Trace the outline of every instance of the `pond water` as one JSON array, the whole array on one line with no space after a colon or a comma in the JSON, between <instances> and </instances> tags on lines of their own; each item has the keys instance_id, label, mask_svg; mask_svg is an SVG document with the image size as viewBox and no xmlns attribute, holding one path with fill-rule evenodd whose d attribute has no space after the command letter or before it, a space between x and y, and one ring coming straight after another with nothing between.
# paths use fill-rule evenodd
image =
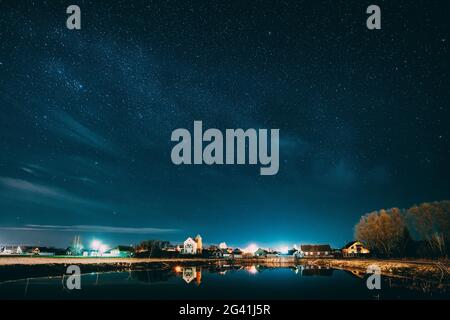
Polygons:
<instances>
[{"instance_id":1,"label":"pond water","mask_svg":"<svg viewBox=\"0 0 450 320\"><path fill-rule=\"evenodd\" d=\"M450 292L445 287L412 281L397 280L382 277L381 290L367 290L365 277L347 271L324 268L315 268L302 266L288 267L268 267L257 265L237 267L185 267L181 266L167 269L83 274L81 278L81 290L67 290L63 285L67 279L62 277L38 278L0 282L0 299L371 299L450 299Z\"/></svg>"}]
</instances>

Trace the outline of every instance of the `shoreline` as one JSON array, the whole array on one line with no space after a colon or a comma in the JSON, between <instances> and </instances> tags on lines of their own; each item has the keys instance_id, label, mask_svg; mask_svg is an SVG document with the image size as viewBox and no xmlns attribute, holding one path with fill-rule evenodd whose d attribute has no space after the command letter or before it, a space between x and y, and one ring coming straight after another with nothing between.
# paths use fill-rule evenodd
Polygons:
<instances>
[{"instance_id":1,"label":"shoreline","mask_svg":"<svg viewBox=\"0 0 450 320\"><path fill-rule=\"evenodd\" d=\"M366 275L367 268L372 265L379 267L382 276L389 277L424 280L442 283L446 285L450 285L450 260L444 260L408 259L312 259L306 262L307 264L317 266L324 266L352 272L355 276L362 277Z\"/></svg>"},{"instance_id":2,"label":"shoreline","mask_svg":"<svg viewBox=\"0 0 450 320\"><path fill-rule=\"evenodd\" d=\"M13 257L0 257L0 267L4 266L19 265L43 265L50 264L55 265L61 264L65 265L76 264L84 265L107 264L127 264L132 265L145 263L149 264L156 263L185 262L194 261L198 262L219 261L225 261L226 259L193 258L128 258L92 257L28 257L17 256Z\"/></svg>"},{"instance_id":3,"label":"shoreline","mask_svg":"<svg viewBox=\"0 0 450 320\"><path fill-rule=\"evenodd\" d=\"M367 269L371 264L379 267L382 275L390 277L427 280L442 283L446 285L450 285L450 264L449 260L387 259L360 259L356 258L340 259L327 258L323 259L296 259L292 257L260 258L225 259L217 258L121 258L63 257L0 257L0 273L5 277L11 276L15 274L25 274L29 277L36 275L62 273L68 265L78 265L83 266L83 273L113 271L173 268L178 265L193 266L236 265L244 265L259 264L271 267L286 267L298 265L306 265L316 267L326 267L348 271L359 277L364 277Z\"/></svg>"}]
</instances>

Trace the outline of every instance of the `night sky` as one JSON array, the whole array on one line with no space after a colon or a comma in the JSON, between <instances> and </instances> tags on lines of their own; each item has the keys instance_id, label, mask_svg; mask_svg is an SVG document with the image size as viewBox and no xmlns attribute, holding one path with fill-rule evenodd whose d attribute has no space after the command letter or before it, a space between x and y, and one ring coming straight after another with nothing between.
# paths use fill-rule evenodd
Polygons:
<instances>
[{"instance_id":1,"label":"night sky","mask_svg":"<svg viewBox=\"0 0 450 320\"><path fill-rule=\"evenodd\" d=\"M447 1L240 1L30 1L0 1L0 243L67 246L75 234L80 234L84 243L98 237L110 245L135 243L143 239L166 239L177 243L200 232L205 242L244 246L254 242L262 246L322 243L340 246L353 239L353 227L361 215L380 208L408 207L419 202L450 199L450 162L449 133L450 63L449 54L450 6ZM170 160L172 130L182 127L192 131L194 119L203 121L204 128L280 128L280 169L276 176L260 176L259 165L176 166ZM377 3L382 9L382 30L366 29L366 7ZM82 14L81 30L66 29L66 7L78 3Z\"/></svg>"}]
</instances>

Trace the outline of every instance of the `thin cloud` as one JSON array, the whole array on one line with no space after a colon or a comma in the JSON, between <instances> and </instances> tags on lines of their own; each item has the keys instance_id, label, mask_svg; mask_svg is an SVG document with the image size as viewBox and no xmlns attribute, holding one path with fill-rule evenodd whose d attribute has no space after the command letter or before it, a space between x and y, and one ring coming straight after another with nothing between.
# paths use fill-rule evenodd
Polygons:
<instances>
[{"instance_id":1,"label":"thin cloud","mask_svg":"<svg viewBox=\"0 0 450 320\"><path fill-rule=\"evenodd\" d=\"M0 184L9 189L9 193L4 192L2 195L4 197L8 196L12 199L23 201L30 201L41 202L45 200L45 199L50 200L53 205L55 200L64 203L68 203L86 206L96 208L104 208L105 206L103 203L85 199L61 189L31 182L24 180L5 177L0 177Z\"/></svg>"},{"instance_id":2,"label":"thin cloud","mask_svg":"<svg viewBox=\"0 0 450 320\"><path fill-rule=\"evenodd\" d=\"M67 232L79 232L102 233L109 233L132 234L148 234L167 233L176 232L180 230L176 229L154 228L150 227L141 227L137 228L133 227L113 227L109 226L89 225L72 225L68 226L58 225L46 225L29 224L19 227L0 227L0 229L6 230L29 231L44 231Z\"/></svg>"},{"instance_id":3,"label":"thin cloud","mask_svg":"<svg viewBox=\"0 0 450 320\"><path fill-rule=\"evenodd\" d=\"M106 152L116 154L117 150L115 146L109 141L105 138L98 134L93 131L76 120L68 114L64 112L58 112L54 114L60 125L56 125L54 129L63 135L75 141Z\"/></svg>"},{"instance_id":4,"label":"thin cloud","mask_svg":"<svg viewBox=\"0 0 450 320\"><path fill-rule=\"evenodd\" d=\"M34 176L35 172L31 169L26 167L22 167L21 169L26 172L30 174L33 174Z\"/></svg>"},{"instance_id":5,"label":"thin cloud","mask_svg":"<svg viewBox=\"0 0 450 320\"><path fill-rule=\"evenodd\" d=\"M32 175L39 176L39 175L43 176L47 175L48 176L59 176L76 181L92 184L97 184L97 182L93 179L89 177L85 176L80 176L72 175L69 173L64 172L64 170L61 170L45 168L39 165L34 164L30 164L28 165L21 168L21 169L26 172Z\"/></svg>"}]
</instances>

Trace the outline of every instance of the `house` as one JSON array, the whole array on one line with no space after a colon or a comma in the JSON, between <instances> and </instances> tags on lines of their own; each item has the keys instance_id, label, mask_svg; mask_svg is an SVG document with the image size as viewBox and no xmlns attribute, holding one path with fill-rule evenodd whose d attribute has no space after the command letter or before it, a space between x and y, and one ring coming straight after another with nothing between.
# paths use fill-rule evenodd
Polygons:
<instances>
[{"instance_id":1,"label":"house","mask_svg":"<svg viewBox=\"0 0 450 320\"><path fill-rule=\"evenodd\" d=\"M222 256L222 250L218 248L214 247L210 247L209 251L211 256L221 258Z\"/></svg>"},{"instance_id":2,"label":"house","mask_svg":"<svg viewBox=\"0 0 450 320\"><path fill-rule=\"evenodd\" d=\"M23 253L23 251L21 247L19 246L4 246L0 247L0 255L22 255Z\"/></svg>"},{"instance_id":3,"label":"house","mask_svg":"<svg viewBox=\"0 0 450 320\"><path fill-rule=\"evenodd\" d=\"M259 249L255 251L254 255L258 257L264 257L268 255L270 253L267 250L260 248Z\"/></svg>"},{"instance_id":4,"label":"house","mask_svg":"<svg viewBox=\"0 0 450 320\"><path fill-rule=\"evenodd\" d=\"M233 256L233 251L229 249L217 249L213 251L212 254L214 257L223 258L232 258Z\"/></svg>"},{"instance_id":5,"label":"house","mask_svg":"<svg viewBox=\"0 0 450 320\"><path fill-rule=\"evenodd\" d=\"M0 250L0 254L3 255L11 255L13 254L13 250L11 249L9 249L5 247L1 247Z\"/></svg>"},{"instance_id":6,"label":"house","mask_svg":"<svg viewBox=\"0 0 450 320\"><path fill-rule=\"evenodd\" d=\"M83 249L82 252L82 256L85 257L96 257L100 256L100 254L98 250L90 249Z\"/></svg>"},{"instance_id":7,"label":"house","mask_svg":"<svg viewBox=\"0 0 450 320\"><path fill-rule=\"evenodd\" d=\"M332 257L332 250L330 246L331 245L325 244L327 245L302 245L300 246L300 250L297 254L297 256L304 257Z\"/></svg>"},{"instance_id":8,"label":"house","mask_svg":"<svg viewBox=\"0 0 450 320\"><path fill-rule=\"evenodd\" d=\"M370 250L366 248L362 242L358 241L352 241L345 245L342 249L342 255L345 257L357 256L366 255L370 254Z\"/></svg>"},{"instance_id":9,"label":"house","mask_svg":"<svg viewBox=\"0 0 450 320\"><path fill-rule=\"evenodd\" d=\"M119 246L113 248L104 252L102 255L102 256L111 257L121 257L125 258L128 257L132 257L134 254L134 248L130 246L119 245Z\"/></svg>"},{"instance_id":10,"label":"house","mask_svg":"<svg viewBox=\"0 0 450 320\"><path fill-rule=\"evenodd\" d=\"M183 244L183 248L181 251L182 254L190 254L194 255L197 254L201 254L203 250L202 239L202 237L198 234L193 240L190 236L185 240Z\"/></svg>"},{"instance_id":11,"label":"house","mask_svg":"<svg viewBox=\"0 0 450 320\"><path fill-rule=\"evenodd\" d=\"M46 256L61 256L66 255L66 250L49 247L31 247L29 251L29 253L33 255Z\"/></svg>"},{"instance_id":12,"label":"house","mask_svg":"<svg viewBox=\"0 0 450 320\"><path fill-rule=\"evenodd\" d=\"M233 258L237 259L242 258L243 254L243 251L241 249L237 248L235 248L232 252L232 254Z\"/></svg>"},{"instance_id":13,"label":"house","mask_svg":"<svg viewBox=\"0 0 450 320\"><path fill-rule=\"evenodd\" d=\"M197 254L197 243L190 237L189 237L184 241L182 253L185 254L191 254L193 255Z\"/></svg>"}]
</instances>

